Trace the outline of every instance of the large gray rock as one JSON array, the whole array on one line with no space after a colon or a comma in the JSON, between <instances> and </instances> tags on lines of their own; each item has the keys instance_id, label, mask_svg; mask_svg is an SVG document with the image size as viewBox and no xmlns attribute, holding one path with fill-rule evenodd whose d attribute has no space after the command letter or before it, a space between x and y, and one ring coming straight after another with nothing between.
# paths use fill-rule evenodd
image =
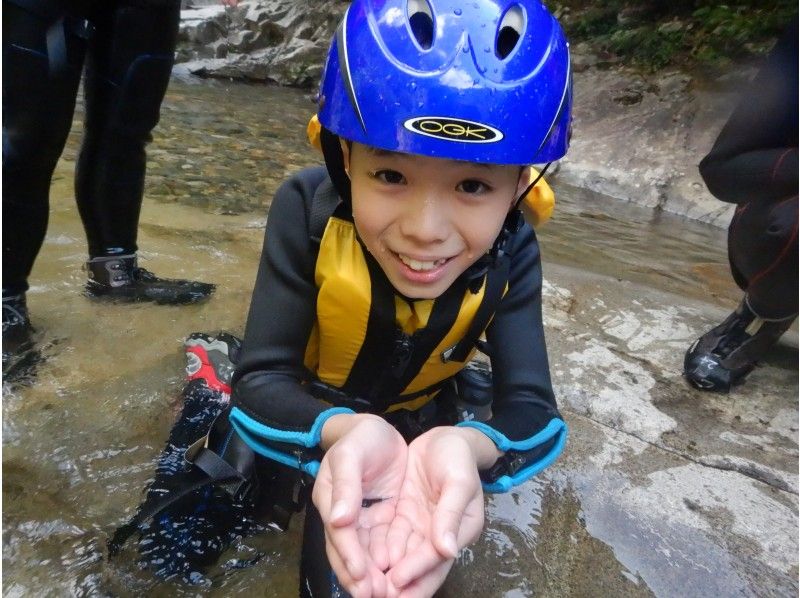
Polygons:
<instances>
[{"instance_id":1,"label":"large gray rock","mask_svg":"<svg viewBox=\"0 0 800 598\"><path fill-rule=\"evenodd\" d=\"M201 76L274 83L287 86L310 87L318 82L326 52L334 30L348 4L339 0L314 0L304 3L287 0L257 0L243 3L232 9L217 5L183 10L177 63L185 63L179 68Z\"/></svg>"},{"instance_id":2,"label":"large gray rock","mask_svg":"<svg viewBox=\"0 0 800 598\"><path fill-rule=\"evenodd\" d=\"M597 58L580 53L573 59L579 66L574 75L574 134L568 156L559 164L558 177L564 182L647 207L677 214L719 226L727 226L735 206L718 201L707 190L698 171L697 164L711 148L715 139L734 106L737 95L735 82L712 80L702 75L691 76L679 70L648 75L623 67L608 69L596 67ZM736 80L740 82L753 70L746 70Z\"/></svg>"}]
</instances>

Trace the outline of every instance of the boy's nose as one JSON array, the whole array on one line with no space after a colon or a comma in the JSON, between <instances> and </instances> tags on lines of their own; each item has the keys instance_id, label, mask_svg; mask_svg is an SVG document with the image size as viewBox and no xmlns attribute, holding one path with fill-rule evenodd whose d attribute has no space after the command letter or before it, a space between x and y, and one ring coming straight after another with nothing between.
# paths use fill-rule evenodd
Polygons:
<instances>
[{"instance_id":1,"label":"boy's nose","mask_svg":"<svg viewBox=\"0 0 800 598\"><path fill-rule=\"evenodd\" d=\"M446 205L434 193L421 193L408 203L400 224L400 231L406 237L421 245L437 244L444 241L447 237L449 226L449 218Z\"/></svg>"}]
</instances>

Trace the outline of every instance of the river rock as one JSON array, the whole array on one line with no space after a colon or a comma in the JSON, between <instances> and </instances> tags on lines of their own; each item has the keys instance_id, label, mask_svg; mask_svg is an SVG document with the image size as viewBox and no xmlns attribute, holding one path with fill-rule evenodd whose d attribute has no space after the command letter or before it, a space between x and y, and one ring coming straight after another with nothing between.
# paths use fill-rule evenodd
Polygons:
<instances>
[{"instance_id":1,"label":"river rock","mask_svg":"<svg viewBox=\"0 0 800 598\"><path fill-rule=\"evenodd\" d=\"M346 3L335 0L315 0L302 4L288 0L256 0L240 3L237 7L209 6L187 8L181 12L181 42L176 61L183 64L179 69L201 76L273 83L298 87L312 87L318 82L327 48L334 31L346 7Z\"/></svg>"},{"instance_id":2,"label":"river rock","mask_svg":"<svg viewBox=\"0 0 800 598\"><path fill-rule=\"evenodd\" d=\"M573 136L570 149L555 179L653 209L674 213L722 227L729 222L734 206L719 201L708 192L696 166L711 147L737 99L735 85L714 86L679 70L649 75L622 66L614 69L588 68L574 74Z\"/></svg>"}]
</instances>

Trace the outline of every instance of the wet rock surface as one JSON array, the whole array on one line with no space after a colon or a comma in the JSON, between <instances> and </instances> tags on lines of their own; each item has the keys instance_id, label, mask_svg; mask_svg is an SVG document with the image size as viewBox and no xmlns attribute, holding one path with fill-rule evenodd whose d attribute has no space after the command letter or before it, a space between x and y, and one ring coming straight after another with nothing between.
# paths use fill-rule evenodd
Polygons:
<instances>
[{"instance_id":1,"label":"wet rock surface","mask_svg":"<svg viewBox=\"0 0 800 598\"><path fill-rule=\"evenodd\" d=\"M556 396L571 431L566 452L552 467L511 493L487 497L487 530L476 544L463 552L441 596L797 596L798 566L798 389L796 332L790 332L745 382L728 395L708 394L690 388L679 375L688 344L731 312L740 297L728 274L724 230L604 197L566 184L562 171L551 179L557 193L556 215L538 231L543 256L545 329ZM177 412L183 376L182 340L193 330L242 330L257 267L270 195L287 174L320 160L304 140L309 101L297 90L173 80L149 156L150 174L140 230L141 264L160 275L214 281L219 288L209 302L184 308L90 303L83 295L85 244L72 193L72 176L81 127L75 126L53 182L50 230L32 277L28 301L33 322L47 345L33 385L3 391L3 583L8 596L73 595L106 596L296 596L301 518L296 518L288 534L270 532L240 541L223 555L207 589L157 581L137 567L134 548L109 561L105 541L136 511ZM225 566L258 552L267 555L254 567L238 571Z\"/></svg>"},{"instance_id":2,"label":"wet rock surface","mask_svg":"<svg viewBox=\"0 0 800 598\"><path fill-rule=\"evenodd\" d=\"M590 65L575 73L573 138L569 154L560 164L560 177L571 184L653 209L677 214L726 228L733 213L733 205L720 202L709 193L696 166L709 150L735 105L738 87L755 71L751 68L737 71L733 80L722 80L716 74L700 73L691 74L677 70L645 74L618 65L613 68L599 68L590 53L575 56L578 65Z\"/></svg>"},{"instance_id":3,"label":"wet rock surface","mask_svg":"<svg viewBox=\"0 0 800 598\"><path fill-rule=\"evenodd\" d=\"M218 4L183 10L179 46L176 61L184 64L183 68L198 76L241 80L308 88L316 86L321 76L324 59L333 33L346 8L346 3L336 0L316 0L300 3L289 0L259 0L241 3L238 7L225 7Z\"/></svg>"}]
</instances>

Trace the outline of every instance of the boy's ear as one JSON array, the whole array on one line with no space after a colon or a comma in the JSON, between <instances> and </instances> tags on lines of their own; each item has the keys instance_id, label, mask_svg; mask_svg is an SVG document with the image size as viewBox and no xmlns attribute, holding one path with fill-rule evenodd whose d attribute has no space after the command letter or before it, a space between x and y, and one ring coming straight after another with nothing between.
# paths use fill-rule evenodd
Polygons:
<instances>
[{"instance_id":1,"label":"boy's ear","mask_svg":"<svg viewBox=\"0 0 800 598\"><path fill-rule=\"evenodd\" d=\"M341 147L343 158L344 170L349 179L350 176L350 144L345 141L344 139L340 138L339 141Z\"/></svg>"},{"instance_id":2,"label":"boy's ear","mask_svg":"<svg viewBox=\"0 0 800 598\"><path fill-rule=\"evenodd\" d=\"M512 207L517 200L527 188L534 180L534 169L530 166L523 166L520 172L517 188L512 203Z\"/></svg>"}]
</instances>

